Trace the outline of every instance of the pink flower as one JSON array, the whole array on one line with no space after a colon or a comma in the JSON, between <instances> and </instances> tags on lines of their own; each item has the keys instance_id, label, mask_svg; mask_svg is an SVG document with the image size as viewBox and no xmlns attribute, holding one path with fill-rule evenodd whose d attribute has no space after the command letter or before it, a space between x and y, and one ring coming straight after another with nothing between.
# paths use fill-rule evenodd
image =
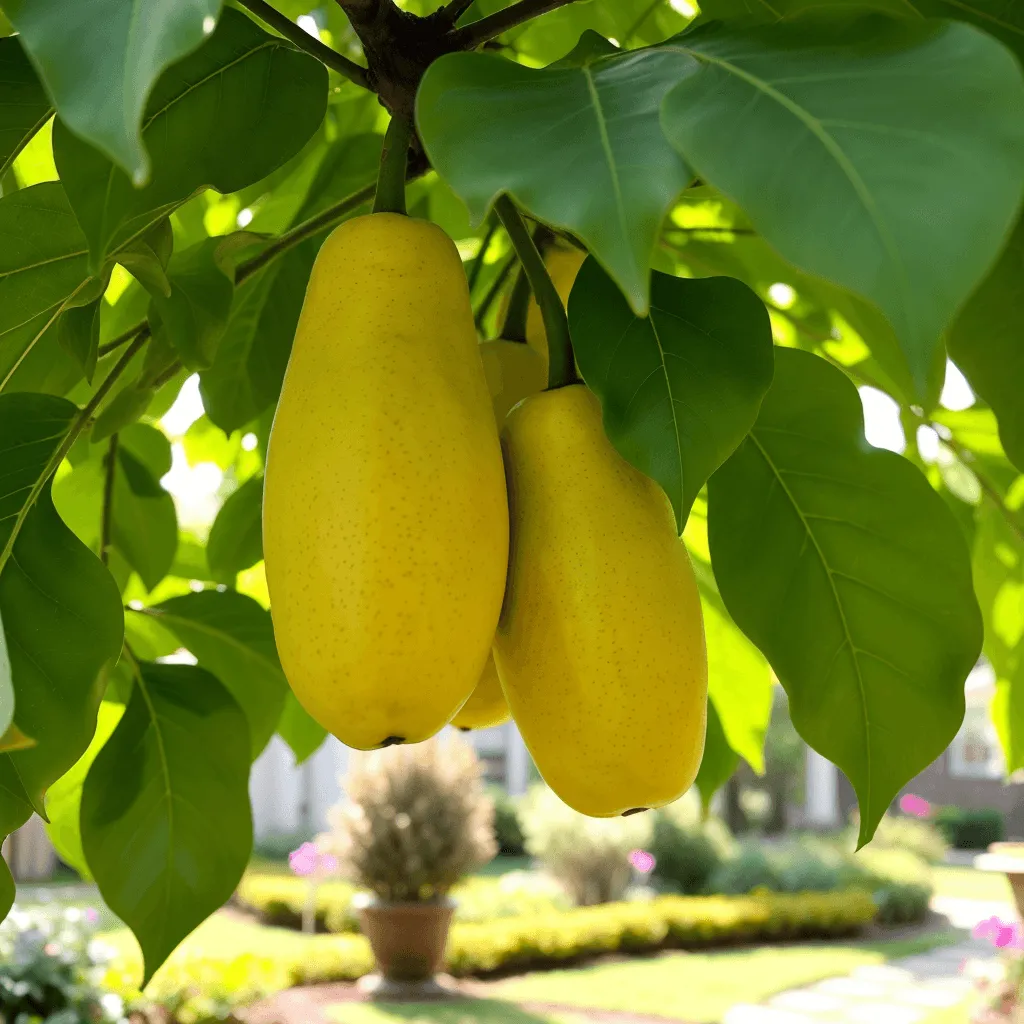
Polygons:
<instances>
[{"instance_id":1,"label":"pink flower","mask_svg":"<svg viewBox=\"0 0 1024 1024\"><path fill-rule=\"evenodd\" d=\"M900 810L906 814L919 818L925 818L929 816L931 812L931 806L927 800L913 794L905 794L899 801Z\"/></svg>"},{"instance_id":2,"label":"pink flower","mask_svg":"<svg viewBox=\"0 0 1024 1024\"><path fill-rule=\"evenodd\" d=\"M656 859L650 852L639 849L635 849L629 853L629 861L633 868L640 873L646 875L653 871L656 863Z\"/></svg>"},{"instance_id":3,"label":"pink flower","mask_svg":"<svg viewBox=\"0 0 1024 1024\"><path fill-rule=\"evenodd\" d=\"M994 916L981 921L975 925L972 934L974 938L988 939L995 947L1003 949L1007 948L1020 949L1024 948L1024 932L1019 924L1015 922L1005 922Z\"/></svg>"},{"instance_id":4,"label":"pink flower","mask_svg":"<svg viewBox=\"0 0 1024 1024\"><path fill-rule=\"evenodd\" d=\"M86 922L90 924L96 924L99 919L99 912L94 908L89 907L85 909L84 915Z\"/></svg>"},{"instance_id":5,"label":"pink flower","mask_svg":"<svg viewBox=\"0 0 1024 1024\"><path fill-rule=\"evenodd\" d=\"M309 876L317 870L318 852L315 845L311 842L305 842L300 847L289 854L289 865L293 873L301 877Z\"/></svg>"}]
</instances>

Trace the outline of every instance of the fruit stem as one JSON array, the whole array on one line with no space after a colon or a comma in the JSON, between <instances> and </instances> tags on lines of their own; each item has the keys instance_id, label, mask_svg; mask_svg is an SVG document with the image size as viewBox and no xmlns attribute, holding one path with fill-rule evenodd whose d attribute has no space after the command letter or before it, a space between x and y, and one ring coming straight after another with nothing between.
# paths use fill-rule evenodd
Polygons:
<instances>
[{"instance_id":1,"label":"fruit stem","mask_svg":"<svg viewBox=\"0 0 1024 1024\"><path fill-rule=\"evenodd\" d=\"M497 200L495 208L511 240L540 309L548 341L549 353L549 389L556 389L576 382L575 363L566 313L558 292L550 277L541 255L519 211L509 196L503 195Z\"/></svg>"},{"instance_id":2,"label":"fruit stem","mask_svg":"<svg viewBox=\"0 0 1024 1024\"><path fill-rule=\"evenodd\" d=\"M391 213L406 214L405 186L408 162L408 154L412 133L411 121L398 115L393 115L388 127L383 145L373 213Z\"/></svg>"},{"instance_id":3,"label":"fruit stem","mask_svg":"<svg viewBox=\"0 0 1024 1024\"><path fill-rule=\"evenodd\" d=\"M525 343L527 318L530 298L532 294L528 278L521 269L517 276L511 292L507 311L500 335L503 340Z\"/></svg>"}]
</instances>

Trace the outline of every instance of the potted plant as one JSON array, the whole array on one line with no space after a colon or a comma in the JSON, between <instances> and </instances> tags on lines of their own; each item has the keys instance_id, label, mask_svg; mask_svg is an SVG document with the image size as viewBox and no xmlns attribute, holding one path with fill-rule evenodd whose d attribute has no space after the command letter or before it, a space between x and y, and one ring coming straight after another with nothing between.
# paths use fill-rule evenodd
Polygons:
<instances>
[{"instance_id":1,"label":"potted plant","mask_svg":"<svg viewBox=\"0 0 1024 1024\"><path fill-rule=\"evenodd\" d=\"M330 842L345 874L368 891L357 906L360 925L372 948L379 973L364 981L363 987L383 997L408 992L420 996L439 989L435 976L441 967L454 905L447 895L452 886L470 870L491 860L497 851L493 831L493 805L484 792L481 765L469 744L453 736L407 747L394 747L359 757L345 781L347 800L332 812Z\"/></svg>"}]
</instances>

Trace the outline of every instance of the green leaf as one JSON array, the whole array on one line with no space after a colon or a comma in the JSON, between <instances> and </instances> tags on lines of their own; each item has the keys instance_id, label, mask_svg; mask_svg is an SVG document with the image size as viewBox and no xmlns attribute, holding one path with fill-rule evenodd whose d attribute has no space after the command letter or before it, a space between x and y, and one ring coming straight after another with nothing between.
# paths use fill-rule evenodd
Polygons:
<instances>
[{"instance_id":1,"label":"green leaf","mask_svg":"<svg viewBox=\"0 0 1024 1024\"><path fill-rule=\"evenodd\" d=\"M174 502L144 462L126 446L119 446L117 452L118 462L113 491L111 539L137 573L148 590L153 590L169 571L173 563L178 541L178 526Z\"/></svg>"},{"instance_id":2,"label":"green leaf","mask_svg":"<svg viewBox=\"0 0 1024 1024\"><path fill-rule=\"evenodd\" d=\"M19 190L0 198L0 236L5 240L0 249L0 391L5 388L18 367L57 318L66 299L85 287L89 277L86 262L86 243L60 183L48 182Z\"/></svg>"},{"instance_id":3,"label":"green leaf","mask_svg":"<svg viewBox=\"0 0 1024 1024\"><path fill-rule=\"evenodd\" d=\"M947 335L947 345L950 356L967 377L975 391L991 406L998 418L1000 439L1006 454L1019 470L1024 471L1024 404L1020 401L1024 388L1024 270L1024 219L1018 224L1000 259L960 312Z\"/></svg>"},{"instance_id":4,"label":"green leaf","mask_svg":"<svg viewBox=\"0 0 1024 1024\"><path fill-rule=\"evenodd\" d=\"M320 748L327 735L327 730L312 718L299 703L290 689L286 696L284 708L278 726L277 731L293 751L297 765L301 764Z\"/></svg>"},{"instance_id":5,"label":"green leaf","mask_svg":"<svg viewBox=\"0 0 1024 1024\"><path fill-rule=\"evenodd\" d=\"M251 851L252 827L248 793L249 745L245 718L236 702L214 676L197 666L140 664L132 696L120 722L87 773L81 796L81 837L84 854L106 904L132 929L143 951L146 983L180 941L228 899L243 874Z\"/></svg>"},{"instance_id":6,"label":"green leaf","mask_svg":"<svg viewBox=\"0 0 1024 1024\"><path fill-rule=\"evenodd\" d=\"M166 273L174 245L173 230L169 218L161 219L145 234L118 250L117 261L132 274L143 287L153 295L170 296L171 284Z\"/></svg>"},{"instance_id":7,"label":"green leaf","mask_svg":"<svg viewBox=\"0 0 1024 1024\"><path fill-rule=\"evenodd\" d=\"M284 706L287 684L278 660L270 614L251 598L231 590L207 590L167 600L140 613L154 617L161 625L172 632L197 659L200 665L214 673L235 698L246 714L252 735L252 751L254 757L260 753L277 727Z\"/></svg>"},{"instance_id":8,"label":"green leaf","mask_svg":"<svg viewBox=\"0 0 1024 1024\"><path fill-rule=\"evenodd\" d=\"M713 700L709 700L707 707L707 722L705 743L703 756L695 782L705 809L709 807L714 796L733 774L739 764L739 755L730 747L723 730L722 723Z\"/></svg>"},{"instance_id":9,"label":"green leaf","mask_svg":"<svg viewBox=\"0 0 1024 1024\"><path fill-rule=\"evenodd\" d=\"M66 309L60 316L57 325L59 345L76 361L87 381L91 383L97 363L100 334L102 296L89 304Z\"/></svg>"},{"instance_id":10,"label":"green leaf","mask_svg":"<svg viewBox=\"0 0 1024 1024\"><path fill-rule=\"evenodd\" d=\"M965 542L952 513L910 462L892 453L869 448L864 440L861 404L851 381L822 359L796 350L778 349L775 378L751 435L709 483L709 539L714 571L723 600L735 622L766 655L789 696L794 724L806 741L840 767L853 784L860 802L860 844L866 843L898 789L936 758L957 732L964 714L963 684L980 651L982 630Z\"/></svg>"},{"instance_id":11,"label":"green leaf","mask_svg":"<svg viewBox=\"0 0 1024 1024\"><path fill-rule=\"evenodd\" d=\"M293 222L293 226L314 216L333 204L347 198L375 181L384 137L378 133L360 133L341 137L331 145L320 164Z\"/></svg>"},{"instance_id":12,"label":"green leaf","mask_svg":"<svg viewBox=\"0 0 1024 1024\"><path fill-rule=\"evenodd\" d=\"M48 819L47 832L60 858L74 869L86 880L91 880L92 876L82 848L80 816L82 789L88 771L122 717L125 707L121 704L104 701L99 706L96 730L88 747L72 768L53 784L46 794L45 803Z\"/></svg>"},{"instance_id":13,"label":"green leaf","mask_svg":"<svg viewBox=\"0 0 1024 1024\"><path fill-rule=\"evenodd\" d=\"M575 233L611 275L639 315L647 313L649 285L648 270L663 217L692 175L688 167L666 142L658 124L658 109L668 88L694 64L690 57L675 50L602 58L584 67L531 69L493 55L465 52L443 56L429 67L417 94L417 123L426 151L439 174L468 205L471 216L480 223L495 199L506 192L540 220Z\"/></svg>"},{"instance_id":14,"label":"green leaf","mask_svg":"<svg viewBox=\"0 0 1024 1024\"><path fill-rule=\"evenodd\" d=\"M996 697L992 709L992 716L1005 754L1007 774L1011 774L1024 766L1024 539L1009 524L992 503L985 503L978 509L973 560L975 589L983 614L985 634L984 651L996 675Z\"/></svg>"},{"instance_id":15,"label":"green leaf","mask_svg":"<svg viewBox=\"0 0 1024 1024\"><path fill-rule=\"evenodd\" d=\"M93 0L85 6L58 0L5 0L5 11L19 33L58 108L61 117L77 134L108 154L141 184L150 176L150 158L141 125L146 100L163 70L202 44L220 10L221 0L203 0L183 5L162 3L158 0Z\"/></svg>"},{"instance_id":16,"label":"green leaf","mask_svg":"<svg viewBox=\"0 0 1024 1024\"><path fill-rule=\"evenodd\" d=\"M582 266L569 299L569 322L578 365L587 384L601 399L605 430L613 444L628 461L661 484L671 500L681 530L694 500L711 474L728 458L753 426L762 399L771 382L773 369L772 331L768 313L759 298L741 282L728 277L690 280L653 272L649 317L637 317L620 291L592 257Z\"/></svg>"},{"instance_id":17,"label":"green leaf","mask_svg":"<svg viewBox=\"0 0 1024 1024\"><path fill-rule=\"evenodd\" d=\"M261 474L245 482L226 500L212 526L207 546L207 559L211 570L220 578L232 579L240 572L252 566L263 559L262 534L262 511L263 479Z\"/></svg>"},{"instance_id":18,"label":"green leaf","mask_svg":"<svg viewBox=\"0 0 1024 1024\"><path fill-rule=\"evenodd\" d=\"M217 28L200 49L168 69L154 88L142 125L142 139L152 158L153 174L144 188L135 188L127 174L76 135L59 119L53 135L54 157L68 195L89 242L92 266L96 268L115 247L135 240L205 185L223 193L236 191L264 177L283 164L314 134L323 119L327 95L327 70L322 64L278 37L267 34L242 13L227 8Z\"/></svg>"},{"instance_id":19,"label":"green leaf","mask_svg":"<svg viewBox=\"0 0 1024 1024\"><path fill-rule=\"evenodd\" d=\"M276 402L279 395L316 249L307 245L293 250L236 289L228 321L212 364L200 377L203 403L210 419L227 434L242 427Z\"/></svg>"},{"instance_id":20,"label":"green leaf","mask_svg":"<svg viewBox=\"0 0 1024 1024\"><path fill-rule=\"evenodd\" d=\"M713 27L680 37L671 45L697 58L666 98L661 116L667 137L705 180L738 202L760 233L789 261L874 301L892 323L923 395L939 336L999 251L1020 202L1024 180L1024 81L1016 61L999 43L968 25L875 20L781 25L750 31Z\"/></svg>"},{"instance_id":21,"label":"green leaf","mask_svg":"<svg viewBox=\"0 0 1024 1024\"><path fill-rule=\"evenodd\" d=\"M157 311L167 339L179 355L182 362L188 369L205 369L212 365L217 348L227 324L234 291L233 276L220 254L221 238L210 238L173 256L168 267L169 295L153 294L152 304Z\"/></svg>"},{"instance_id":22,"label":"green leaf","mask_svg":"<svg viewBox=\"0 0 1024 1024\"><path fill-rule=\"evenodd\" d=\"M14 723L23 734L37 740L33 747L0 755L0 834L7 835L28 819L33 810L44 812L43 794L77 759L90 743L100 696L97 676L105 661L117 657L123 637L123 617L118 589L108 572L59 519L46 488L31 507L26 507L77 410L74 405L56 397L28 394L0 395L0 609L15 700ZM0 868L0 905L7 897L6 867Z\"/></svg>"},{"instance_id":23,"label":"green leaf","mask_svg":"<svg viewBox=\"0 0 1024 1024\"><path fill-rule=\"evenodd\" d=\"M17 37L0 38L0 82L4 88L0 99L0 179L6 174L23 148L51 117L53 112L49 100Z\"/></svg>"}]
</instances>

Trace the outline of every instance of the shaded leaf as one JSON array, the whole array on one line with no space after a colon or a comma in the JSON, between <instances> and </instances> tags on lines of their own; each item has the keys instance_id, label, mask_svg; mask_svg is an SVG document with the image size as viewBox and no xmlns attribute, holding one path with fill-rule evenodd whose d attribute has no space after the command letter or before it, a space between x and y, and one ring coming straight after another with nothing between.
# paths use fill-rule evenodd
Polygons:
<instances>
[{"instance_id":1,"label":"shaded leaf","mask_svg":"<svg viewBox=\"0 0 1024 1024\"><path fill-rule=\"evenodd\" d=\"M661 116L667 137L706 180L738 202L760 233L794 264L859 293L877 305L893 325L922 395L940 334L998 253L1020 202L1024 183L1024 80L1017 62L998 42L966 24L874 20L791 23L748 31L715 26L677 38L671 45L696 58L666 98Z\"/></svg>"},{"instance_id":2,"label":"shaded leaf","mask_svg":"<svg viewBox=\"0 0 1024 1024\"><path fill-rule=\"evenodd\" d=\"M725 605L737 624L766 655L789 696L793 722L806 741L840 767L853 784L860 802L861 844L867 841L898 789L936 758L956 733L964 716L964 681L976 660L981 646L981 626L963 534L945 504L911 463L892 453L870 448L864 440L861 404L852 382L822 359L796 350L777 350L776 375L751 435L709 483L709 540L715 576Z\"/></svg>"},{"instance_id":3,"label":"shaded leaf","mask_svg":"<svg viewBox=\"0 0 1024 1024\"><path fill-rule=\"evenodd\" d=\"M653 272L649 317L638 317L593 257L582 266L569 299L569 320L577 363L586 382L601 400L606 434L622 455L640 470L660 483L670 498L681 530L694 500L710 476L736 448L753 425L761 401L772 380L773 348L770 320L762 302L749 288L733 278L684 279Z\"/></svg>"},{"instance_id":4,"label":"shaded leaf","mask_svg":"<svg viewBox=\"0 0 1024 1024\"><path fill-rule=\"evenodd\" d=\"M290 689L286 696L284 708L278 726L277 731L294 753L296 765L302 764L320 748L327 736L327 730L312 718L299 703Z\"/></svg>"},{"instance_id":5,"label":"shaded leaf","mask_svg":"<svg viewBox=\"0 0 1024 1024\"><path fill-rule=\"evenodd\" d=\"M93 879L82 848L80 812L83 785L90 767L118 724L125 710L124 705L104 700L99 707L95 732L87 749L73 766L47 790L45 802L48 818L47 831L57 853L64 862L72 867L86 880Z\"/></svg>"},{"instance_id":6,"label":"shaded leaf","mask_svg":"<svg viewBox=\"0 0 1024 1024\"><path fill-rule=\"evenodd\" d=\"M472 217L480 223L495 199L506 192L539 219L574 233L612 276L637 314L646 313L648 302L648 270L662 218L692 176L686 164L666 142L658 123L658 112L665 93L695 62L680 51L667 50L602 58L582 67L532 69L489 54L460 53L443 56L429 67L417 94L417 123L426 150L436 170L468 206Z\"/></svg>"},{"instance_id":7,"label":"shaded leaf","mask_svg":"<svg viewBox=\"0 0 1024 1024\"><path fill-rule=\"evenodd\" d=\"M58 340L61 346L75 361L80 368L87 381L91 382L95 371L99 346L102 296L87 305L68 308L61 314L57 324Z\"/></svg>"},{"instance_id":8,"label":"shaded leaf","mask_svg":"<svg viewBox=\"0 0 1024 1024\"><path fill-rule=\"evenodd\" d=\"M24 750L34 746L36 741L30 737L26 736L16 725L11 724L7 729L0 737L0 753L7 753L15 751Z\"/></svg>"},{"instance_id":9,"label":"shaded leaf","mask_svg":"<svg viewBox=\"0 0 1024 1024\"><path fill-rule=\"evenodd\" d=\"M284 705L287 685L278 660L270 614L251 598L232 590L207 590L167 600L140 613L154 617L158 623L177 636L182 645L189 649L203 667L214 673L230 692L246 714L251 732L253 758L260 753L277 727Z\"/></svg>"},{"instance_id":10,"label":"shaded leaf","mask_svg":"<svg viewBox=\"0 0 1024 1024\"><path fill-rule=\"evenodd\" d=\"M707 723L704 753L695 782L705 809L709 807L714 795L728 780L737 768L740 756L730 747L725 735L714 700L709 700L707 707Z\"/></svg>"},{"instance_id":11,"label":"shaded leaf","mask_svg":"<svg viewBox=\"0 0 1024 1024\"><path fill-rule=\"evenodd\" d=\"M204 185L223 193L236 191L266 176L296 153L315 132L323 118L327 95L327 68L278 37L267 34L242 13L227 8L217 28L200 49L168 69L153 90L142 126L142 139L152 158L153 174L144 188L135 188L128 175L97 150L71 132L59 118L54 133L54 157L62 180L88 241L94 268L116 247L139 237Z\"/></svg>"},{"instance_id":12,"label":"shaded leaf","mask_svg":"<svg viewBox=\"0 0 1024 1024\"><path fill-rule=\"evenodd\" d=\"M143 951L146 983L180 941L228 899L243 874L251 851L252 827L248 793L249 745L245 717L227 690L208 672L196 666L140 664L132 696L117 727L88 770L81 796L81 837L84 854L106 904L132 929Z\"/></svg>"},{"instance_id":13,"label":"shaded leaf","mask_svg":"<svg viewBox=\"0 0 1024 1024\"><path fill-rule=\"evenodd\" d=\"M171 284L166 273L174 245L173 231L168 217L158 221L148 232L119 249L117 257L118 262L133 275L140 284L153 295L170 296Z\"/></svg>"},{"instance_id":14,"label":"shaded leaf","mask_svg":"<svg viewBox=\"0 0 1024 1024\"><path fill-rule=\"evenodd\" d=\"M13 37L0 38L0 81L4 87L0 100L0 178L7 173L21 150L52 115L52 108L48 98L18 39Z\"/></svg>"},{"instance_id":15,"label":"shaded leaf","mask_svg":"<svg viewBox=\"0 0 1024 1024\"><path fill-rule=\"evenodd\" d=\"M111 539L137 573L148 590L152 590L170 570L173 563L178 541L178 524L173 498L159 485L159 480L142 460L126 446L119 446L117 452L118 463L113 492Z\"/></svg>"},{"instance_id":16,"label":"shaded leaf","mask_svg":"<svg viewBox=\"0 0 1024 1024\"><path fill-rule=\"evenodd\" d=\"M261 475L245 482L226 500L212 526L207 546L207 559L211 570L220 578L233 579L236 574L254 565L263 559L262 534L262 511L263 479Z\"/></svg>"},{"instance_id":17,"label":"shaded leaf","mask_svg":"<svg viewBox=\"0 0 1024 1024\"><path fill-rule=\"evenodd\" d=\"M11 668L3 626L2 618L0 618L0 736L5 735L12 724L14 715L15 700Z\"/></svg>"}]
</instances>

